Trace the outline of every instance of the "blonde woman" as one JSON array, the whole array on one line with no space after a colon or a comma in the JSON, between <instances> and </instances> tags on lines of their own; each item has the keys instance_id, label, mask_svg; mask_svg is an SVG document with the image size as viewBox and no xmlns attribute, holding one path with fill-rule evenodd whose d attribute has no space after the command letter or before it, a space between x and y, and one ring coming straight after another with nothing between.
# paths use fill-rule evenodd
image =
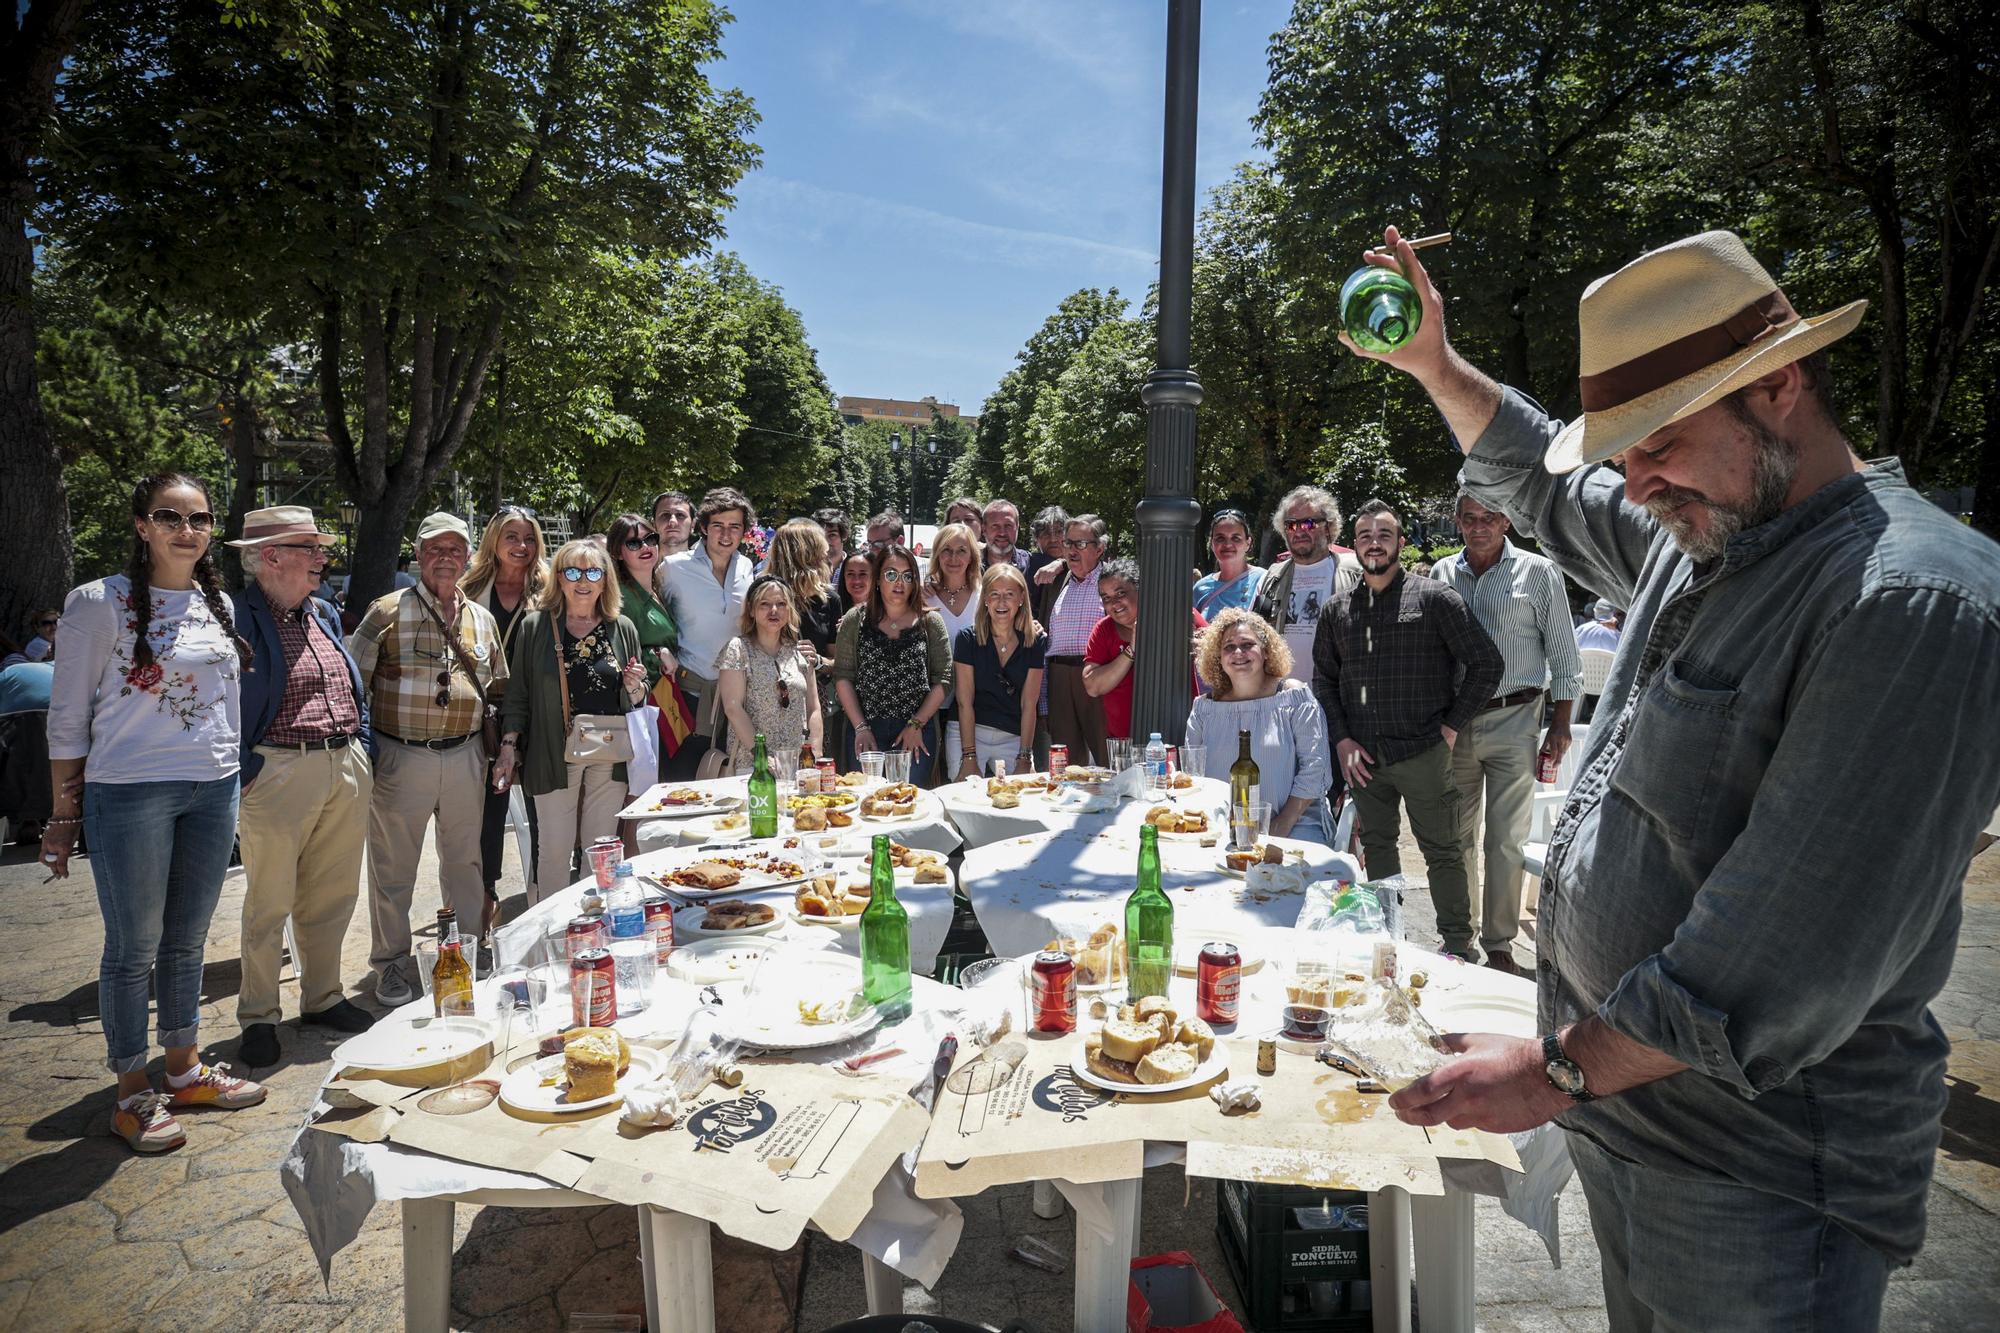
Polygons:
<instances>
[{"instance_id":1,"label":"blonde woman","mask_svg":"<svg viewBox=\"0 0 2000 1333\"><path fill-rule=\"evenodd\" d=\"M823 728L816 672L808 657L792 595L784 579L767 572L754 580L745 598L738 635L726 646L719 661L719 696L729 724L729 755L734 772L749 772L757 734L765 735L770 752L792 753L808 742L817 754L823 753Z\"/></svg>"},{"instance_id":2,"label":"blonde woman","mask_svg":"<svg viewBox=\"0 0 2000 1333\"><path fill-rule=\"evenodd\" d=\"M1258 765L1262 798L1271 808L1270 833L1326 841L1331 831L1324 806L1332 775L1324 716L1309 686L1288 677L1294 662L1283 637L1256 613L1239 608L1224 609L1197 639L1196 671L1211 693L1194 699L1186 726L1185 745L1205 747L1206 775L1226 782L1237 754L1239 732L1250 733L1252 757Z\"/></svg>"},{"instance_id":3,"label":"blonde woman","mask_svg":"<svg viewBox=\"0 0 2000 1333\"><path fill-rule=\"evenodd\" d=\"M521 621L542 596L549 578L546 543L535 511L522 506L503 505L489 521L460 585L465 599L484 605L497 622L502 652L508 654ZM498 755L489 756L487 774L488 790L484 805L481 835L482 876L487 900L480 932L488 936L501 919L497 888L502 863L509 798L506 792L493 789L493 767ZM533 807L528 806L532 829Z\"/></svg>"},{"instance_id":4,"label":"blonde woman","mask_svg":"<svg viewBox=\"0 0 2000 1333\"><path fill-rule=\"evenodd\" d=\"M495 766L494 789L504 791L517 779L535 802L537 862L529 893L531 904L571 883L571 855L579 845L616 834L616 812L625 803L627 775L623 764L570 762L565 758L570 719L578 715L626 713L644 698L646 671L635 626L622 615L616 568L604 546L584 540L568 542L555 554L552 575L540 601L516 632L510 655L510 683L503 706L501 751Z\"/></svg>"},{"instance_id":5,"label":"blonde woman","mask_svg":"<svg viewBox=\"0 0 2000 1333\"><path fill-rule=\"evenodd\" d=\"M956 773L961 779L983 772L990 773L995 762L1004 762L1012 773L1026 772L1031 765L1048 636L1029 612L1030 592L1025 575L1011 562L988 569L982 577L974 622L955 637L953 644L956 718L945 730L946 756L956 756ZM971 722L970 736L961 724Z\"/></svg>"}]
</instances>

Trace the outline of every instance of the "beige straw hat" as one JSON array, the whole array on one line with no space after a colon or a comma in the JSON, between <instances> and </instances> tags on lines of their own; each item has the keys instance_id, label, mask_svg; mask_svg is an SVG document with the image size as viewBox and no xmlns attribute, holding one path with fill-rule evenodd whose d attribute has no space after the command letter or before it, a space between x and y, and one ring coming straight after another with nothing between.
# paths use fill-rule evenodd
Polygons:
<instances>
[{"instance_id":1,"label":"beige straw hat","mask_svg":"<svg viewBox=\"0 0 2000 1333\"><path fill-rule=\"evenodd\" d=\"M282 505L253 510L246 514L241 538L227 542L229 546L241 549L254 549L288 539L298 539L323 545L334 545L340 540L338 536L321 532L318 528L312 510L305 506Z\"/></svg>"},{"instance_id":2,"label":"beige straw hat","mask_svg":"<svg viewBox=\"0 0 2000 1333\"><path fill-rule=\"evenodd\" d=\"M1868 302L1859 300L1813 318L1802 318L1736 234L1717 229L1650 251L1587 288L1579 304L1581 416L1567 424L1549 445L1544 461L1549 472L1562 473L1613 457L1664 426L1699 411L1744 386L1843 337L1857 326Z\"/></svg>"}]
</instances>

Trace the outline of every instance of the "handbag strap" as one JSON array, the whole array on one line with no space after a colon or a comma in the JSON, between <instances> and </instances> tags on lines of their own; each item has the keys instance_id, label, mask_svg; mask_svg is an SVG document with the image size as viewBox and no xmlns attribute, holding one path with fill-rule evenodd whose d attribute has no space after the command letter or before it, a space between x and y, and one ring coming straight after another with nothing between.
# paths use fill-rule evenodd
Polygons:
<instances>
[{"instance_id":1,"label":"handbag strap","mask_svg":"<svg viewBox=\"0 0 2000 1333\"><path fill-rule=\"evenodd\" d=\"M436 608L426 601L418 590L412 589L409 594L415 597L440 630L445 642L448 653L455 658L472 682L482 704L486 701L487 687L481 683L478 672L466 656L453 630L446 627ZM460 607L459 619L463 618L464 608Z\"/></svg>"},{"instance_id":2,"label":"handbag strap","mask_svg":"<svg viewBox=\"0 0 2000 1333\"><path fill-rule=\"evenodd\" d=\"M567 685L567 668L562 656L561 641L562 627L552 614L549 624L551 632L552 651L555 655L563 716L563 731L567 735L571 722L571 713L569 693Z\"/></svg>"}]
</instances>

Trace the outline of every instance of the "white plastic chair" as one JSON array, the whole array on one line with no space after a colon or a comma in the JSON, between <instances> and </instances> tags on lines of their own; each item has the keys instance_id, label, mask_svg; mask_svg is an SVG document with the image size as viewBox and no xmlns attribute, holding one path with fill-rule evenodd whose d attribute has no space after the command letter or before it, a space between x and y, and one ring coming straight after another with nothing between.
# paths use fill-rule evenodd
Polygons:
<instances>
[{"instance_id":1,"label":"white plastic chair","mask_svg":"<svg viewBox=\"0 0 2000 1333\"><path fill-rule=\"evenodd\" d=\"M1607 649L1580 649L1581 669L1581 694L1589 696L1602 696L1615 653Z\"/></svg>"}]
</instances>

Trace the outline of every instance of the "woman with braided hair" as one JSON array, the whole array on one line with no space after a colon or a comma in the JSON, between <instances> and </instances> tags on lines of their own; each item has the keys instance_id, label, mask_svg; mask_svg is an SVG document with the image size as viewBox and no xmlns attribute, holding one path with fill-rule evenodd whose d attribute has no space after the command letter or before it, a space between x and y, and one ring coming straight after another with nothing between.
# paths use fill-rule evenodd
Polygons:
<instances>
[{"instance_id":1,"label":"woman with braided hair","mask_svg":"<svg viewBox=\"0 0 2000 1333\"><path fill-rule=\"evenodd\" d=\"M164 1152L186 1141L173 1112L198 1108L235 1109L263 1101L265 1089L200 1060L197 1048L204 944L233 843L238 805L240 678L250 647L237 632L209 550L215 519L204 482L179 474L159 474L141 481L132 494L133 545L127 571L77 588L68 595L47 727L56 807L43 835L42 860L55 877L65 877L80 829L88 829L93 876L105 932L98 990L110 1068L118 1078L111 1130L139 1152ZM148 990L157 992L157 1039L166 1050L165 1089L155 1092L148 1071Z\"/></svg>"}]
</instances>

